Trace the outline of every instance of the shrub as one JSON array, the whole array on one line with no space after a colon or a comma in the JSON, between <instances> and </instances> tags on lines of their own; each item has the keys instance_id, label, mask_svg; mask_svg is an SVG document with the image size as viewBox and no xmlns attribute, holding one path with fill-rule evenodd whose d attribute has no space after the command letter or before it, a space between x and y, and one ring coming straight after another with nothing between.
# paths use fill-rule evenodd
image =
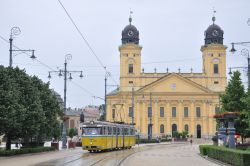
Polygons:
<instances>
[{"instance_id":1,"label":"shrub","mask_svg":"<svg viewBox=\"0 0 250 166\"><path fill-rule=\"evenodd\" d=\"M146 143L157 143L159 142L155 139L150 140L148 139L139 139L139 143L141 144ZM165 142L172 141L165 138L161 138L160 141L161 142ZM138 144L138 139L136 139L136 144Z\"/></svg>"},{"instance_id":2,"label":"shrub","mask_svg":"<svg viewBox=\"0 0 250 166\"><path fill-rule=\"evenodd\" d=\"M156 139L150 139L152 140L146 139L138 139L140 140L136 139L136 143L137 145L139 140L139 143L157 143Z\"/></svg>"},{"instance_id":3,"label":"shrub","mask_svg":"<svg viewBox=\"0 0 250 166\"><path fill-rule=\"evenodd\" d=\"M250 152L246 151L239 150L233 149L229 149L224 147L220 147L211 145L201 145L199 146L200 150L200 153L203 155L207 155L207 156L221 161L227 163L237 166L249 166L250 164Z\"/></svg>"},{"instance_id":4,"label":"shrub","mask_svg":"<svg viewBox=\"0 0 250 166\"><path fill-rule=\"evenodd\" d=\"M20 149L8 150L1 150L0 152L0 156L10 156L22 154L33 153L43 152L47 151L51 151L55 150L54 148L50 147L40 147L36 148L24 148Z\"/></svg>"}]
</instances>

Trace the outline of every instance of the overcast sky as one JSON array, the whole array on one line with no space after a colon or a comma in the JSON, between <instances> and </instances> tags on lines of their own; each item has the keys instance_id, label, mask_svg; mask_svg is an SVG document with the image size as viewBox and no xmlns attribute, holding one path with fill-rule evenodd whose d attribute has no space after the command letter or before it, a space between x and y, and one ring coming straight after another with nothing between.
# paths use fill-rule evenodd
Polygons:
<instances>
[{"instance_id":1,"label":"overcast sky","mask_svg":"<svg viewBox=\"0 0 250 166\"><path fill-rule=\"evenodd\" d=\"M245 0L147 0L61 0L70 15L101 61L111 73L115 81L110 78L108 80L108 84L113 85L119 82L119 53L118 48L121 43L121 32L128 23L129 11L133 10L133 20L132 24L136 26L140 33L140 44L143 48L142 53L142 67L144 67L146 72L152 72L156 66L158 72L165 72L168 66L170 72L177 72L180 66L182 72L189 72L191 67L197 72L202 72L202 60L200 48L204 43L204 32L209 25L212 24L213 6L216 11L216 22L224 31L224 44L228 46L227 59L227 68L234 66L247 66L247 58L240 55L240 50L245 47L236 46L237 53L233 55L229 52L231 47L230 42L246 41L250 41L250 27L247 23L248 18L250 18L250 0ZM18 26L21 30L21 34L14 37L13 44L23 49L36 49L35 53L38 61L32 61L26 54L20 54L14 57L14 65L26 70L29 75L36 75L45 82L49 81L47 77L49 70L57 70L63 67L65 54L72 53L72 59L69 63L69 70L83 70L84 78L80 79L77 74L73 74L73 81L68 82L68 93L67 107L83 107L89 104L99 105L105 101L98 99L94 99L92 96L104 97L104 78L105 72L95 57L85 43L69 19L57 0L0 0L0 36L8 40L10 35L10 29L14 26ZM6 66L9 64L9 44L0 37L0 64ZM63 79L52 73L51 87L63 96ZM243 81L246 82L246 72L243 72ZM113 87L109 87L107 91L111 91Z\"/></svg>"}]
</instances>

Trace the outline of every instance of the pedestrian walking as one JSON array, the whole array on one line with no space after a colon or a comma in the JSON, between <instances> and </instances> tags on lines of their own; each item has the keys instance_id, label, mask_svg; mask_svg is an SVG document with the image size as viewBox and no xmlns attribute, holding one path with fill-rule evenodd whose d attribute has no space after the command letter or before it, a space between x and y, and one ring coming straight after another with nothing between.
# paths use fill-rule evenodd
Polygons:
<instances>
[{"instance_id":1,"label":"pedestrian walking","mask_svg":"<svg viewBox=\"0 0 250 166\"><path fill-rule=\"evenodd\" d=\"M194 140L190 139L190 143L192 146L193 141Z\"/></svg>"}]
</instances>

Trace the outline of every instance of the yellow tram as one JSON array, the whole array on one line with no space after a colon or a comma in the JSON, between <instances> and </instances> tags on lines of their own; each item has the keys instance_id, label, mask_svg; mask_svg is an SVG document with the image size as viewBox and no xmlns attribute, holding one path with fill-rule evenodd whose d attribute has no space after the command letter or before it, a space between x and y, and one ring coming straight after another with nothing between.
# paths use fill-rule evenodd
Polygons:
<instances>
[{"instance_id":1,"label":"yellow tram","mask_svg":"<svg viewBox=\"0 0 250 166\"><path fill-rule=\"evenodd\" d=\"M87 150L91 152L109 150L115 149L130 148L135 145L135 130L134 126L126 124L120 124L107 122L95 121L89 121L91 122L86 122L82 124L82 149Z\"/></svg>"}]
</instances>

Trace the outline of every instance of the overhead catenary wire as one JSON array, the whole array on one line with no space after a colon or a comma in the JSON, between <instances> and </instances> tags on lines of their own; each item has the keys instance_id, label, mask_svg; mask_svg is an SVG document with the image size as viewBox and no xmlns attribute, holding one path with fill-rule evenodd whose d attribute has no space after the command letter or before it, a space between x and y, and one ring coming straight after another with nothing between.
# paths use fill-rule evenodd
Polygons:
<instances>
[{"instance_id":1,"label":"overhead catenary wire","mask_svg":"<svg viewBox=\"0 0 250 166\"><path fill-rule=\"evenodd\" d=\"M77 87L81 89L90 95L91 97L95 96L96 98L100 98L99 97L85 88L84 88L78 84L73 81L72 82L73 84L77 86ZM44 63L36 58L34 60L41 64L43 66L44 66L52 71L57 71L55 70L50 66ZM0 34L0 38L7 43L9 43L9 41L2 36ZM19 47L13 44L13 47L19 50L21 50ZM24 52L21 52L28 56L30 56L28 53Z\"/></svg>"},{"instance_id":2,"label":"overhead catenary wire","mask_svg":"<svg viewBox=\"0 0 250 166\"><path fill-rule=\"evenodd\" d=\"M87 46L90 50L92 54L93 55L94 55L97 60L102 67L106 72L106 73L110 73L97 55L94 50L91 46L87 39L85 38L83 34L78 27L73 19L70 15L69 13L60 0L58 0L59 3L63 9L70 20L72 24L73 24L79 34ZM118 84L114 78L113 78L111 74L110 75L111 79L118 85Z\"/></svg>"}]
</instances>

